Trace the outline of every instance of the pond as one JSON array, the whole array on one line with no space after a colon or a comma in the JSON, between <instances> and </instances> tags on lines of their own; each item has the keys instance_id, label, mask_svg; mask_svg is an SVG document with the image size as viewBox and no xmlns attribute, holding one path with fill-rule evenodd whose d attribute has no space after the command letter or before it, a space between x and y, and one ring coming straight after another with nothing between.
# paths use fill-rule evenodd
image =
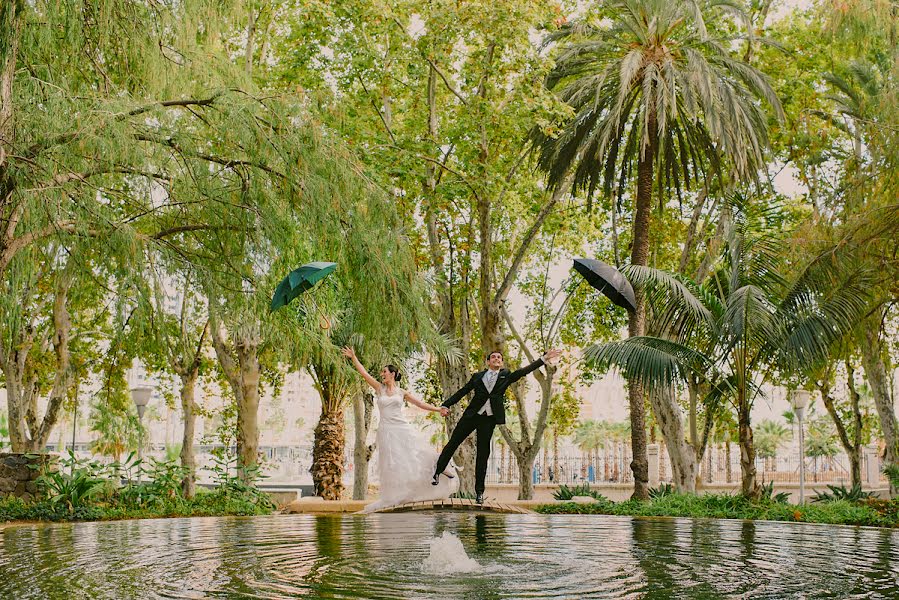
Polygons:
<instances>
[{"instance_id":1,"label":"pond","mask_svg":"<svg viewBox=\"0 0 899 600\"><path fill-rule=\"evenodd\" d=\"M899 534L888 530L780 523L677 519L637 519L602 516L481 514L449 512L372 515L367 517L299 515L243 518L206 518L12 526L0 531L0 598L30 599L87 598L398 598L407 599L610 598L899 598Z\"/></svg>"}]
</instances>

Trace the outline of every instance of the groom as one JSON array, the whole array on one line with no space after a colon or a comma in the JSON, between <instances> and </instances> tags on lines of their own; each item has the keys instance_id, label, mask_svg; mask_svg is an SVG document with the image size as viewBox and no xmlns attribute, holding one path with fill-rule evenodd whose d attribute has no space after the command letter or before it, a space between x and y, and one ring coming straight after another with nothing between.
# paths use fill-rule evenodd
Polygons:
<instances>
[{"instance_id":1,"label":"groom","mask_svg":"<svg viewBox=\"0 0 899 600\"><path fill-rule=\"evenodd\" d=\"M491 352L487 358L487 369L475 373L465 385L442 404L441 413L445 418L449 413L449 408L474 390L474 396L453 431L437 462L432 484L438 485L439 475L444 472L457 448L473 431L477 431L476 484L475 482L476 502L481 505L484 500L485 482L492 435L496 426L506 423L504 402L505 392L510 385L561 354L561 350L554 349L546 352L543 356L527 366L512 372L503 368L504 362L503 354L498 351Z\"/></svg>"}]
</instances>

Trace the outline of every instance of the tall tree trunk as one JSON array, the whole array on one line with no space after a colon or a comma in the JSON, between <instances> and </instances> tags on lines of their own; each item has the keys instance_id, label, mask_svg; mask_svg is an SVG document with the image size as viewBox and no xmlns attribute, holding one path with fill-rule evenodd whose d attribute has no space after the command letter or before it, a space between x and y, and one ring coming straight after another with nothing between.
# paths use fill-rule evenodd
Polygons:
<instances>
[{"instance_id":1,"label":"tall tree trunk","mask_svg":"<svg viewBox=\"0 0 899 600\"><path fill-rule=\"evenodd\" d=\"M18 49L23 23L26 4L24 0L4 0L5 5L0 11L0 187L5 188L6 168L8 157L12 153L12 145L14 141L14 135L13 84L16 70ZM0 200L4 205L7 199L5 195Z\"/></svg>"},{"instance_id":2,"label":"tall tree trunk","mask_svg":"<svg viewBox=\"0 0 899 600\"><path fill-rule=\"evenodd\" d=\"M244 55L244 68L247 75L251 75L253 66L253 58L257 26L259 17L261 16L262 10L257 12L251 7L248 15L247 34L247 40Z\"/></svg>"},{"instance_id":3,"label":"tall tree trunk","mask_svg":"<svg viewBox=\"0 0 899 600\"><path fill-rule=\"evenodd\" d=\"M258 442L259 438L258 419L259 397L260 367L258 356L258 341L248 338L238 339L236 346L240 373L242 391L238 403L237 426L237 442L238 464L243 470L245 477L248 470L258 466Z\"/></svg>"},{"instance_id":4,"label":"tall tree trunk","mask_svg":"<svg viewBox=\"0 0 899 600\"><path fill-rule=\"evenodd\" d=\"M196 490L196 462L193 449L195 433L196 414L195 395L195 388L198 376L198 369L193 369L180 376L181 382L181 388L180 393L183 418L183 427L182 446L180 454L181 466L185 471L181 487L185 498L193 498Z\"/></svg>"},{"instance_id":5,"label":"tall tree trunk","mask_svg":"<svg viewBox=\"0 0 899 600\"><path fill-rule=\"evenodd\" d=\"M853 416L853 425L852 450L849 454L851 473L853 484L861 486L861 450L863 434L863 423L860 405L860 395L855 386L855 373L854 368L850 360L846 360L847 376L847 386L849 391L851 408Z\"/></svg>"},{"instance_id":6,"label":"tall tree trunk","mask_svg":"<svg viewBox=\"0 0 899 600\"><path fill-rule=\"evenodd\" d=\"M342 496L344 488L343 481L343 455L345 444L344 412L342 406L323 411L314 432L313 459L312 473L315 495L319 496L326 500L339 500Z\"/></svg>"},{"instance_id":7,"label":"tall tree trunk","mask_svg":"<svg viewBox=\"0 0 899 600\"><path fill-rule=\"evenodd\" d=\"M244 331L234 335L235 360L224 339L221 325L214 314L210 310L210 323L213 345L221 367L234 395L237 408L237 446L239 475L245 479L258 464L258 418L260 367L258 355L260 341L257 323L243 324Z\"/></svg>"},{"instance_id":8,"label":"tall tree trunk","mask_svg":"<svg viewBox=\"0 0 899 600\"><path fill-rule=\"evenodd\" d=\"M554 428L553 433L553 452L552 471L554 478L554 480L559 478L559 437L558 430Z\"/></svg>"},{"instance_id":9,"label":"tall tree trunk","mask_svg":"<svg viewBox=\"0 0 899 600\"><path fill-rule=\"evenodd\" d=\"M520 455L522 456L518 460L519 484L519 500L532 500L534 491L533 480L533 470L536 457L539 452L531 452Z\"/></svg>"},{"instance_id":10,"label":"tall tree trunk","mask_svg":"<svg viewBox=\"0 0 899 600\"><path fill-rule=\"evenodd\" d=\"M672 477L675 488L680 492L696 493L697 461L696 453L692 446L686 441L681 420L680 407L676 400L673 387L666 387L653 390L650 394L650 402L664 439L672 467Z\"/></svg>"},{"instance_id":11,"label":"tall tree trunk","mask_svg":"<svg viewBox=\"0 0 899 600\"><path fill-rule=\"evenodd\" d=\"M899 466L899 428L891 395L891 388L887 369L884 358L885 350L880 330L882 316L882 309L864 324L864 338L860 346L862 362L878 414L884 438L885 446L884 458L886 465L892 465ZM898 491L891 489L891 495Z\"/></svg>"},{"instance_id":12,"label":"tall tree trunk","mask_svg":"<svg viewBox=\"0 0 899 600\"><path fill-rule=\"evenodd\" d=\"M824 405L834 424L841 444L849 459L852 485L861 485L861 456L860 447L856 446L840 416L836 408L834 399L831 394L830 383L826 376L816 385L819 389ZM854 408L858 407L857 393L856 398L851 400ZM854 391L854 382L849 382L850 388L850 397ZM849 374L851 378L854 374L850 367ZM858 439L857 435L852 437Z\"/></svg>"},{"instance_id":13,"label":"tall tree trunk","mask_svg":"<svg viewBox=\"0 0 899 600\"><path fill-rule=\"evenodd\" d=\"M374 450L374 444L369 445L367 441L372 418L373 399L370 394L360 391L354 395L353 402L354 436L354 469L353 500L365 500L367 496L369 475L369 463Z\"/></svg>"},{"instance_id":14,"label":"tall tree trunk","mask_svg":"<svg viewBox=\"0 0 899 600\"><path fill-rule=\"evenodd\" d=\"M731 443L729 439L725 443L725 464L726 482L731 484L733 477L731 462Z\"/></svg>"},{"instance_id":15,"label":"tall tree trunk","mask_svg":"<svg viewBox=\"0 0 899 600\"><path fill-rule=\"evenodd\" d=\"M653 188L653 172L658 140L657 125L655 115L648 117L648 142L642 147L638 167L638 173L636 205L633 224L633 240L631 258L631 264L645 266L648 260L650 241L649 237L651 204ZM634 490L631 498L642 500L649 498L645 408L643 387L635 381L628 381L628 393L631 427L631 441L633 456L631 467L634 477ZM636 309L630 316L628 328L630 337L645 335L646 315L645 296L641 287L635 286Z\"/></svg>"}]
</instances>

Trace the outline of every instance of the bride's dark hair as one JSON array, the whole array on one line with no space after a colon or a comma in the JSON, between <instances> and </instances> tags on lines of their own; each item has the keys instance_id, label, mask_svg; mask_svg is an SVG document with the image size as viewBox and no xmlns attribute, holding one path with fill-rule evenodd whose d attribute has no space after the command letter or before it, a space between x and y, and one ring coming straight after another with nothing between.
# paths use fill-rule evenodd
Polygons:
<instances>
[{"instance_id":1,"label":"bride's dark hair","mask_svg":"<svg viewBox=\"0 0 899 600\"><path fill-rule=\"evenodd\" d=\"M388 371L394 374L395 382L399 383L403 376L399 371L397 367L389 363L386 367Z\"/></svg>"}]
</instances>

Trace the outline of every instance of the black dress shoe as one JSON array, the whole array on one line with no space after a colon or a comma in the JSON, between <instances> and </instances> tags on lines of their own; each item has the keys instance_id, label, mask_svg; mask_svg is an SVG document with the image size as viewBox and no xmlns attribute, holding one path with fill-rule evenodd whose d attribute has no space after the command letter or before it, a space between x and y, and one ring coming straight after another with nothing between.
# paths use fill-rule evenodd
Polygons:
<instances>
[{"instance_id":1,"label":"black dress shoe","mask_svg":"<svg viewBox=\"0 0 899 600\"><path fill-rule=\"evenodd\" d=\"M476 496L475 502L480 505L484 503L484 497L482 493L478 493Z\"/></svg>"},{"instance_id":2,"label":"black dress shoe","mask_svg":"<svg viewBox=\"0 0 899 600\"><path fill-rule=\"evenodd\" d=\"M435 486L437 486L439 483L439 476L438 474L434 474L432 478L431 484Z\"/></svg>"}]
</instances>

